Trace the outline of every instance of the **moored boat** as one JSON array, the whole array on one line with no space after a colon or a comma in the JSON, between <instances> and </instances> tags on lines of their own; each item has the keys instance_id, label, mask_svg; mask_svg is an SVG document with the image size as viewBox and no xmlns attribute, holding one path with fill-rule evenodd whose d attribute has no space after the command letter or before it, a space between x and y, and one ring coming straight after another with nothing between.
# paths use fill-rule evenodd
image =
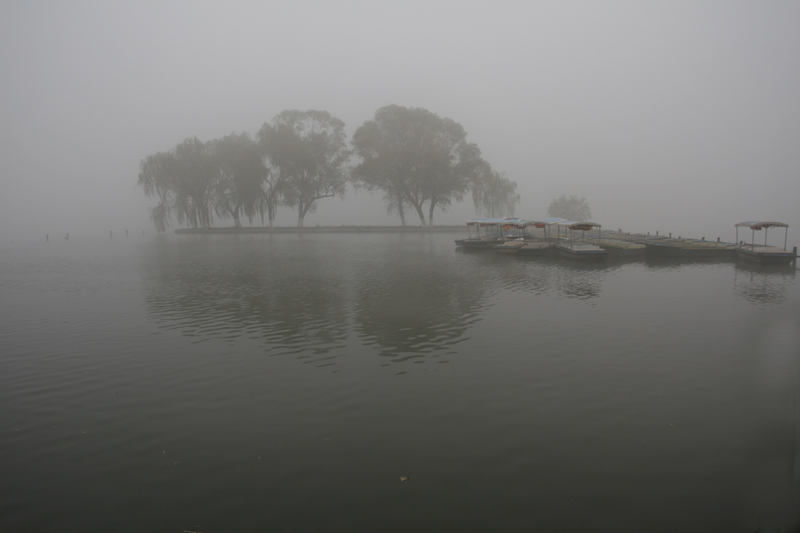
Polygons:
<instances>
[{"instance_id":1,"label":"moored boat","mask_svg":"<svg viewBox=\"0 0 800 533\"><path fill-rule=\"evenodd\" d=\"M493 219L477 219L467 221L468 235L468 239L459 239L455 240L456 246L468 249L492 249L496 246L503 243L503 225L519 219L515 218L495 218ZM475 236L473 237L471 228L475 228ZM483 236L481 234L481 228L485 228Z\"/></svg>"},{"instance_id":2,"label":"moored boat","mask_svg":"<svg viewBox=\"0 0 800 533\"><path fill-rule=\"evenodd\" d=\"M586 260L603 260L607 255L607 251L585 240L585 233L595 228L598 228L598 239L601 225L593 222L564 221L557 223L558 235L558 242L556 249L562 257L573 259ZM582 233L580 241L574 238L574 231L579 231ZM563 240L560 236L562 226L564 228L565 236Z\"/></svg>"},{"instance_id":3,"label":"moored boat","mask_svg":"<svg viewBox=\"0 0 800 533\"><path fill-rule=\"evenodd\" d=\"M565 219L561 218L552 217L550 218L528 221L524 224L525 232L525 244L519 248L519 253L529 255L545 255L555 250L555 242L551 232L552 226L565 221ZM540 235L531 235L529 231L531 228L541 230Z\"/></svg>"},{"instance_id":4,"label":"moored boat","mask_svg":"<svg viewBox=\"0 0 800 533\"><path fill-rule=\"evenodd\" d=\"M757 262L763 264L771 264L775 265L788 264L797 259L796 249L790 251L786 250L788 233L788 224L780 222L770 221L748 221L735 224L737 245L736 250L737 257L750 261ZM768 229L772 227L781 227L785 229L784 244L783 248L768 245L767 241ZM751 240L749 244L739 240L738 231L739 227L745 227L751 229L752 233ZM755 232L764 229L764 244L756 244L754 241Z\"/></svg>"},{"instance_id":5,"label":"moored boat","mask_svg":"<svg viewBox=\"0 0 800 533\"><path fill-rule=\"evenodd\" d=\"M521 247L525 246L525 240L521 237L517 238L506 238L502 243L495 246L494 251L498 253L517 253Z\"/></svg>"},{"instance_id":6,"label":"moored boat","mask_svg":"<svg viewBox=\"0 0 800 533\"><path fill-rule=\"evenodd\" d=\"M526 227L532 221L516 219L518 220L510 221L501 225L503 233L503 243L494 247L495 252L500 253L516 253L526 244L527 236Z\"/></svg>"}]
</instances>

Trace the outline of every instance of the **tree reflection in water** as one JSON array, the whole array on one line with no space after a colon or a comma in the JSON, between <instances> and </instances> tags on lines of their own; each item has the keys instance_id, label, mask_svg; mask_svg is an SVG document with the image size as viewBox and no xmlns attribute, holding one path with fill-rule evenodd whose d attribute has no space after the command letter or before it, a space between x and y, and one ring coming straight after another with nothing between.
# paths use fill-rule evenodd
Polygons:
<instances>
[{"instance_id":1,"label":"tree reflection in water","mask_svg":"<svg viewBox=\"0 0 800 533\"><path fill-rule=\"evenodd\" d=\"M162 327L198 337L198 342L214 338L233 344L243 338L257 340L270 355L292 354L319 366L334 364L334 359L346 355L352 331L363 346L377 345L381 355L392 355L395 362L454 353L453 347L464 339L464 333L479 319L485 288L475 270L454 268L452 253L425 244L431 235L394 236L390 240L373 235L270 235L167 238L156 242L146 257L148 309Z\"/></svg>"},{"instance_id":2,"label":"tree reflection in water","mask_svg":"<svg viewBox=\"0 0 800 533\"><path fill-rule=\"evenodd\" d=\"M577 300L597 304L604 281L627 262L610 259L601 263L583 263L555 258L525 258L491 253L455 254L450 240L429 233L395 235L311 234L193 236L159 239L146 254L146 281L148 309L162 327L177 330L200 341L219 339L231 344L244 339L254 340L269 354L294 354L305 362L320 366L335 364L335 359L359 349L386 357L386 364L402 362L443 361L458 353L457 345L469 339L467 332L504 293L523 293L531 313L543 305L550 309L560 300ZM794 270L774 269L761 271L737 265L735 276L736 294L753 303L782 303L789 283L794 283ZM677 270L687 266L714 268L720 261L696 262L645 259L646 270Z\"/></svg>"},{"instance_id":3,"label":"tree reflection in water","mask_svg":"<svg viewBox=\"0 0 800 533\"><path fill-rule=\"evenodd\" d=\"M324 248L311 246L279 248L272 238L238 238L232 235L222 238L202 238L184 240L164 239L155 244L147 258L147 280L148 308L162 327L181 331L184 335L201 337L200 341L212 338L224 339L230 344L243 337L261 341L269 354L295 353L318 364L341 355L348 335L346 286L336 265L325 261Z\"/></svg>"},{"instance_id":4,"label":"tree reflection in water","mask_svg":"<svg viewBox=\"0 0 800 533\"><path fill-rule=\"evenodd\" d=\"M421 262L419 256L399 255L362 265L357 277L354 317L358 334L366 345L378 345L381 355L393 357L392 361L399 362L417 358L455 354L454 345L468 339L464 334L478 319L484 305L484 295L488 279L481 279L480 271L460 270L452 261L427 255Z\"/></svg>"}]
</instances>

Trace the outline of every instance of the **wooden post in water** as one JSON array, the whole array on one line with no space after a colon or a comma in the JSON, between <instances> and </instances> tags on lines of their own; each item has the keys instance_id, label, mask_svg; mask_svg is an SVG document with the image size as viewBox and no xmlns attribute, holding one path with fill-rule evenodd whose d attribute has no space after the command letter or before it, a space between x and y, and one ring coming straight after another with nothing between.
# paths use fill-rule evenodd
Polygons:
<instances>
[{"instance_id":1,"label":"wooden post in water","mask_svg":"<svg viewBox=\"0 0 800 533\"><path fill-rule=\"evenodd\" d=\"M113 238L111 229L109 232L109 237L112 238Z\"/></svg>"},{"instance_id":2,"label":"wooden post in water","mask_svg":"<svg viewBox=\"0 0 800 533\"><path fill-rule=\"evenodd\" d=\"M49 234L47 234L46 237L46 242L49 242Z\"/></svg>"},{"instance_id":3,"label":"wooden post in water","mask_svg":"<svg viewBox=\"0 0 800 533\"><path fill-rule=\"evenodd\" d=\"M671 240L672 236L671 231L669 234L669 237Z\"/></svg>"}]
</instances>

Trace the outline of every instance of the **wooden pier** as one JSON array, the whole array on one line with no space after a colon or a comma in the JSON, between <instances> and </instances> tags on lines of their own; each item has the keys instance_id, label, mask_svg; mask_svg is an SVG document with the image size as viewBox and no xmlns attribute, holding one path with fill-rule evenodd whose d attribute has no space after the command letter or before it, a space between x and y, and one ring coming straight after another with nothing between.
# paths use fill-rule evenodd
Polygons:
<instances>
[{"instance_id":1,"label":"wooden pier","mask_svg":"<svg viewBox=\"0 0 800 533\"><path fill-rule=\"evenodd\" d=\"M594 241L599 247L605 249L611 254L625 256L634 256L645 255L647 247L643 244L631 241L618 239L613 239L604 236Z\"/></svg>"},{"instance_id":2,"label":"wooden pier","mask_svg":"<svg viewBox=\"0 0 800 533\"><path fill-rule=\"evenodd\" d=\"M645 254L666 257L695 257L700 258L717 257L721 258L734 257L736 246L732 243L696 239L672 238L662 235L649 235L608 231L602 231L600 237L592 240L597 244L613 253L624 255L641 255Z\"/></svg>"}]
</instances>

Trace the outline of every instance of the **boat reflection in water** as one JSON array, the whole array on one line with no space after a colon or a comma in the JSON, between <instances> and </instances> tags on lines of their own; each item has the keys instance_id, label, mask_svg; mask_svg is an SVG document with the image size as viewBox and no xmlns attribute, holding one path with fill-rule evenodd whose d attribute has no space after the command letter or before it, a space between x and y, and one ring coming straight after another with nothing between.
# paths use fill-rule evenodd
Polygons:
<instances>
[{"instance_id":1,"label":"boat reflection in water","mask_svg":"<svg viewBox=\"0 0 800 533\"><path fill-rule=\"evenodd\" d=\"M737 297L754 304L761 306L780 304L786 301L787 293L795 283L796 277L796 267L792 265L764 265L748 262L743 262L735 265L734 270L734 292Z\"/></svg>"}]
</instances>

